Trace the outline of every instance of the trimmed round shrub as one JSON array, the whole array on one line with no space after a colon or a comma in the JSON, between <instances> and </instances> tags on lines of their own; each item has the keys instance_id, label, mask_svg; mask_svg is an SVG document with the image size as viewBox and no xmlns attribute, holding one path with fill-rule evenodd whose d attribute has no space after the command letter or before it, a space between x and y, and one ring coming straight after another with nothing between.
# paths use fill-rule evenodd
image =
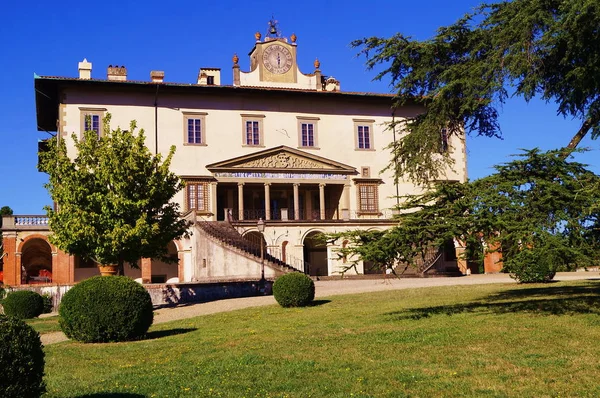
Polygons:
<instances>
[{"instance_id":1,"label":"trimmed round shrub","mask_svg":"<svg viewBox=\"0 0 600 398\"><path fill-rule=\"evenodd\" d=\"M44 304L43 308L43 312L44 314L49 313L51 313L53 309L53 300L51 295L46 293L47 294L42 294L43 304Z\"/></svg>"},{"instance_id":2,"label":"trimmed round shrub","mask_svg":"<svg viewBox=\"0 0 600 398\"><path fill-rule=\"evenodd\" d=\"M18 397L39 397L46 391L43 379L44 373L44 354L39 335L33 328L16 318L0 315L0 396L5 398Z\"/></svg>"},{"instance_id":3,"label":"trimmed round shrub","mask_svg":"<svg viewBox=\"0 0 600 398\"><path fill-rule=\"evenodd\" d=\"M18 291L10 292L2 302L5 314L20 319L28 319L37 317L43 313L44 305L43 299L41 295L32 291L24 290L22 291Z\"/></svg>"},{"instance_id":4,"label":"trimmed round shrub","mask_svg":"<svg viewBox=\"0 0 600 398\"><path fill-rule=\"evenodd\" d=\"M315 294L315 288L313 280L305 274L295 272L287 274L277 278L273 286L273 294L277 302L283 307L302 307L308 305L313 301Z\"/></svg>"},{"instance_id":5,"label":"trimmed round shrub","mask_svg":"<svg viewBox=\"0 0 600 398\"><path fill-rule=\"evenodd\" d=\"M78 283L63 296L59 309L59 322L62 330L68 338L84 342L116 342L134 340L142 338L146 333L153 321L153 308L150 296L143 286L128 277L120 276L96 276Z\"/></svg>"}]
</instances>

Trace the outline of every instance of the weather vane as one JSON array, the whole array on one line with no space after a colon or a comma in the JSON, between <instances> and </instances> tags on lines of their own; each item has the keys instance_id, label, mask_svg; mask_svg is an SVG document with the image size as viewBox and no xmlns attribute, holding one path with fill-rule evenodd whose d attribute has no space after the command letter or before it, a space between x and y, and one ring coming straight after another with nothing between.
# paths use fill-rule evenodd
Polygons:
<instances>
[{"instance_id":1,"label":"weather vane","mask_svg":"<svg viewBox=\"0 0 600 398\"><path fill-rule=\"evenodd\" d=\"M273 14L271 19L268 23L269 27L267 31L266 37L276 38L280 38L281 37L281 33L278 27L278 21L274 19L274 15Z\"/></svg>"}]
</instances>

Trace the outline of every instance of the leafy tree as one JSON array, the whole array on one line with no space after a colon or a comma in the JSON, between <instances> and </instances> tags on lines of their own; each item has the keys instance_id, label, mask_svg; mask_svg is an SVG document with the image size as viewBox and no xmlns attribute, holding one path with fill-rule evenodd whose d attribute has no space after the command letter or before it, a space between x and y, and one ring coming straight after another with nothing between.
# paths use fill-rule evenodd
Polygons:
<instances>
[{"instance_id":1,"label":"leafy tree","mask_svg":"<svg viewBox=\"0 0 600 398\"><path fill-rule=\"evenodd\" d=\"M435 258L442 246L462 235L471 238L469 220L463 216L472 208L469 193L472 186L455 182L439 181L433 189L420 194L404 196L399 208L398 225L385 231L351 231L326 235L327 240L348 240L349 244L338 252L340 257L353 259L343 272L355 267L358 260L369 261L375 269L387 269L395 273L399 271L403 272L409 267L415 268L420 272L425 272L424 266Z\"/></svg>"},{"instance_id":2,"label":"leafy tree","mask_svg":"<svg viewBox=\"0 0 600 398\"><path fill-rule=\"evenodd\" d=\"M556 103L558 115L579 119L581 124L566 148L565 157L589 131L593 139L600 135L600 31L600 3L596 0L515 0L484 5L465 15L452 25L441 27L433 38L421 41L399 33L390 38L363 38L352 43L367 58L367 67L371 69L383 65L383 69L375 78L389 77L397 93L397 106L416 103L424 105L426 111L415 118L399 122L409 133L390 145L394 157L389 167L393 169L397 178L408 176L419 182L438 179L451 158L438 156L441 131L461 138L466 133L498 137L502 134L498 121L499 109L509 96L519 96L528 101L534 97Z\"/></svg>"},{"instance_id":3,"label":"leafy tree","mask_svg":"<svg viewBox=\"0 0 600 398\"><path fill-rule=\"evenodd\" d=\"M137 133L136 122L132 121L129 130L110 130L110 114L104 118L104 130L101 138L93 131L86 131L82 140L72 135L76 151L70 158L64 141L54 138L49 145L50 150L41 156L41 169L49 174L49 182L46 186L58 210L46 207L52 233L50 241L66 252L93 260L100 264L118 264L122 274L125 261L137 268L137 262L141 257L169 260L166 249L168 243L186 234L189 223L180 218L179 205L169 201L184 186L177 176L168 169L175 150L174 145L163 161L161 155L152 155L146 146L143 129Z\"/></svg>"},{"instance_id":4,"label":"leafy tree","mask_svg":"<svg viewBox=\"0 0 600 398\"><path fill-rule=\"evenodd\" d=\"M590 191L588 187L598 185L600 177L586 169L584 165L564 158L564 149L543 152L534 149L525 152L516 160L496 167L497 173L473 182L474 207L470 216L474 225L485 234L487 241L502 251L505 269L521 281L544 281L558 270L570 270L578 266L590 266L599 260L597 229L600 214L595 207L600 198L599 191Z\"/></svg>"},{"instance_id":5,"label":"leafy tree","mask_svg":"<svg viewBox=\"0 0 600 398\"><path fill-rule=\"evenodd\" d=\"M467 246L466 258L474 261L482 252L482 242L488 243L488 250L502 250L505 270L524 282L549 280L557 270L569 270L576 266L587 266L597 263L600 258L600 212L597 205L600 200L600 191L588 188L598 186L600 178L582 165L564 158L565 149L544 152L534 149L525 152L509 163L496 167L496 174L471 182L463 183L439 182L431 189L421 194L405 197L398 220L398 225L386 231L376 232L353 231L329 235L327 239L349 239L351 244L339 251L341 256L357 255L359 259L375 262L379 267L391 268L410 265L419 268L430 249L440 247L447 241L458 238Z\"/></svg>"}]
</instances>

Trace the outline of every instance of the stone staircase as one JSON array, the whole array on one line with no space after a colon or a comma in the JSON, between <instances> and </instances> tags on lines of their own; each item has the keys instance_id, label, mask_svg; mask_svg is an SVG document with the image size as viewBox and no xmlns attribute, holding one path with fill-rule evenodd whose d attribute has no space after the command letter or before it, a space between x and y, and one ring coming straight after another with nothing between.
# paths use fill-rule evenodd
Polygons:
<instances>
[{"instance_id":1,"label":"stone staircase","mask_svg":"<svg viewBox=\"0 0 600 398\"><path fill-rule=\"evenodd\" d=\"M197 221L197 226L211 239L223 245L232 251L237 252L243 255L252 257L257 262L261 262L261 248L259 242L253 242L244 238L229 222L223 221ZM282 273L297 272L302 272L283 261L275 257L268 253L266 247L263 247L264 265Z\"/></svg>"}]
</instances>

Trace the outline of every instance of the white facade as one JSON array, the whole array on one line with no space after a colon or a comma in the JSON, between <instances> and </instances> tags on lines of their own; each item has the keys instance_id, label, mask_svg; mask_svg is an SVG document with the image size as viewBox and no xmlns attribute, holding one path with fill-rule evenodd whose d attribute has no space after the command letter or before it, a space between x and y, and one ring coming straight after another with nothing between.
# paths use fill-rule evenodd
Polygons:
<instances>
[{"instance_id":1,"label":"white facade","mask_svg":"<svg viewBox=\"0 0 600 398\"><path fill-rule=\"evenodd\" d=\"M58 132L66 141L70 150L74 150L71 133L81 136L87 115L98 121L109 112L112 116L111 127L127 128L132 119L145 131L147 145L152 151L167 154L171 145L176 147L171 170L188 182L188 187L174 198L185 212L191 212L198 220L221 221L229 210L234 225L242 233L255 231L258 218L264 218L267 224L264 236L268 250L279 257L283 254L314 263L309 271L313 275L333 275L347 264L338 259L334 247L307 248L307 238L318 232L337 232L353 229L385 229L394 224L391 218L397 195L413 193L419 188L403 180L396 187L391 171L381 172L392 158L386 146L403 133L389 128L390 121L413 117L421 110L415 106L393 110L391 95L345 93L339 90L340 82L322 79L317 61L315 73L304 75L297 68L295 42L279 39L260 40L259 36L251 55L251 72L240 71L236 55L233 67L233 86L220 86L220 69L213 68L203 69L196 84L163 83L162 76L146 83L123 80L123 71L118 79L87 79L87 69L77 79L43 77L36 80L36 88L49 95L50 101L38 96L38 124L42 125L57 112ZM223 265L225 258L203 258L194 234L191 239L178 243L181 281L249 276L239 269L229 273ZM448 180L466 180L465 142L453 138L448 149L455 164L445 173ZM281 66L284 58L291 66ZM48 109L40 113L40 104Z\"/></svg>"}]
</instances>

